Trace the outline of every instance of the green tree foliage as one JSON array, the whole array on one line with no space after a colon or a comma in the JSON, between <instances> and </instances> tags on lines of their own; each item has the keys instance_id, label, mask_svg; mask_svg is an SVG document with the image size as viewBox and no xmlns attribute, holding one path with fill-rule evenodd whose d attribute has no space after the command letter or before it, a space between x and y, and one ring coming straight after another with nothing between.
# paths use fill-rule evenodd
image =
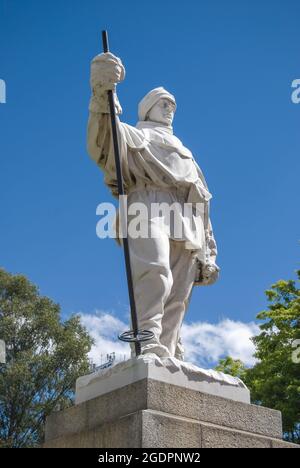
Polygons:
<instances>
[{"instance_id":1,"label":"green tree foliage","mask_svg":"<svg viewBox=\"0 0 300 468\"><path fill-rule=\"evenodd\" d=\"M40 295L36 286L31 283L23 276L9 274L0 268L0 336L6 343L7 360L6 365L0 365L0 446L5 447L34 447L42 443L45 417L55 409L67 407L72 403L76 378L89 370L89 364L87 355L93 342L87 332L80 323L79 317L75 316L64 322L60 321L60 307L48 298Z\"/></svg>"},{"instance_id":2,"label":"green tree foliage","mask_svg":"<svg viewBox=\"0 0 300 468\"><path fill-rule=\"evenodd\" d=\"M245 380L247 371L246 367L241 360L235 360L228 356L226 358L222 359L220 359L219 363L215 368L216 371L222 372L229 375L240 378L241 380Z\"/></svg>"},{"instance_id":3,"label":"green tree foliage","mask_svg":"<svg viewBox=\"0 0 300 468\"><path fill-rule=\"evenodd\" d=\"M300 352L295 347L300 337L300 291L295 280L286 281L280 280L272 286L266 293L269 304L268 309L258 314L257 319L264 322L260 325L261 333L252 339L256 349L254 356L258 359L257 363L253 368L247 369L240 362L228 357L220 361L217 369L226 373L239 376L246 384L250 390L253 403L282 411L283 421L283 429L286 440L296 443L300 443ZM300 279L300 270L298 276L298 284Z\"/></svg>"},{"instance_id":4,"label":"green tree foliage","mask_svg":"<svg viewBox=\"0 0 300 468\"><path fill-rule=\"evenodd\" d=\"M269 303L268 310L259 313L257 318L264 321L260 326L261 334L252 339L256 347L255 357L259 360L257 364L247 372L247 377L246 381L251 391L253 401L282 412L284 433L289 441L300 443L300 360L296 359L294 344L296 340L300 338L300 291L295 282L291 280L287 281L280 280L271 287L266 293ZM300 272L298 272L298 280L300 280Z\"/></svg>"}]
</instances>

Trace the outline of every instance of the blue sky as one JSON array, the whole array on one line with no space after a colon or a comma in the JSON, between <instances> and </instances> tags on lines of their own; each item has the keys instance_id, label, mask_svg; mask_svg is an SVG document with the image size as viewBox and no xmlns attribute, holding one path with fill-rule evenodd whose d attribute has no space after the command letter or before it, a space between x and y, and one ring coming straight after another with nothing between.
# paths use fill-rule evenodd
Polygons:
<instances>
[{"instance_id":1,"label":"blue sky","mask_svg":"<svg viewBox=\"0 0 300 468\"><path fill-rule=\"evenodd\" d=\"M182 2L154 0L150 2L133 1L71 0L34 1L0 0L0 76L7 84L7 103L0 105L0 198L1 207L0 265L9 271L23 273L40 286L40 291L61 304L64 316L80 311L90 313L97 309L108 311L125 321L128 301L122 252L112 240L99 240L95 235L97 203L113 200L102 181L102 175L86 153L86 129L89 94L89 62L101 49L101 29L109 29L111 51L121 57L127 72L126 79L117 89L123 109L122 120L132 124L136 122L138 100L152 88L162 85L176 95L178 108L174 124L175 133L193 152L205 175L214 197L211 212L219 253L218 262L222 269L220 281L212 287L194 289L187 322L204 321L216 323L225 318L249 323L265 305L264 289L280 278L290 278L299 266L299 139L300 106L291 102L291 82L300 76L300 35L299 26L300 2L296 1L227 1L189 0Z\"/></svg>"}]
</instances>

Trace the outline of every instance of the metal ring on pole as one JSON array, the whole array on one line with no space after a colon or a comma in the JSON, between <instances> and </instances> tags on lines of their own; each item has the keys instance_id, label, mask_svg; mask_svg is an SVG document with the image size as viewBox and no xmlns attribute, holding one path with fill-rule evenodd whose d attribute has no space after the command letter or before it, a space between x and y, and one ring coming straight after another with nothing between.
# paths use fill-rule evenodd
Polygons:
<instances>
[{"instance_id":1,"label":"metal ring on pole","mask_svg":"<svg viewBox=\"0 0 300 468\"><path fill-rule=\"evenodd\" d=\"M152 331L144 330L138 330L138 332L136 336L133 330L129 330L124 332L117 337L122 341L130 343L143 342L147 341L153 338L154 338L154 334Z\"/></svg>"}]
</instances>

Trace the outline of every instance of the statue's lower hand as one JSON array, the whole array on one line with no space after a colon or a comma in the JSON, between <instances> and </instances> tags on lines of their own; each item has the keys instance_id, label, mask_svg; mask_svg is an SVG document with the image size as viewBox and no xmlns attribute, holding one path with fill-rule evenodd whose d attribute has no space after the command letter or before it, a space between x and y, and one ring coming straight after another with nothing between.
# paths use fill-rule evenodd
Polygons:
<instances>
[{"instance_id":1,"label":"statue's lower hand","mask_svg":"<svg viewBox=\"0 0 300 468\"><path fill-rule=\"evenodd\" d=\"M196 261L198 266L196 274L195 283L195 284L204 286L206 285L210 285L214 284L217 280L219 276L219 274L220 268L213 262L209 262L205 264L203 264L203 262L198 259L196 259Z\"/></svg>"},{"instance_id":2,"label":"statue's lower hand","mask_svg":"<svg viewBox=\"0 0 300 468\"><path fill-rule=\"evenodd\" d=\"M219 274L220 268L214 263L209 263L205 265L204 266L202 271L203 279L203 285L209 285L214 284L217 280L219 276Z\"/></svg>"}]
</instances>

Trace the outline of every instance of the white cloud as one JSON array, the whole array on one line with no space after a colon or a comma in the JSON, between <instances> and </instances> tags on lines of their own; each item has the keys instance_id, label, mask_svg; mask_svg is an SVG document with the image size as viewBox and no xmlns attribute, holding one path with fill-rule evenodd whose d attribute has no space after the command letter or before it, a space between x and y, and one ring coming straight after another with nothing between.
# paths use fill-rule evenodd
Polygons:
<instances>
[{"instance_id":1,"label":"white cloud","mask_svg":"<svg viewBox=\"0 0 300 468\"><path fill-rule=\"evenodd\" d=\"M129 345L118 340L118 335L122 332L128 329L127 325L110 313L102 311L97 311L93 314L87 314L81 313L81 323L85 326L95 342L91 349L89 357L91 358L92 362L98 365L106 362L106 355L115 352L117 360L123 360L129 358L130 354L130 350Z\"/></svg>"},{"instance_id":2,"label":"white cloud","mask_svg":"<svg viewBox=\"0 0 300 468\"><path fill-rule=\"evenodd\" d=\"M255 362L253 356L254 350L254 346L250 338L259 333L259 327L254 322L246 323L225 319L217 324L212 324L205 322L196 322L189 324L183 324L181 334L186 353L186 360L196 363L200 366L205 367L215 365L219 359L228 355L235 359L239 359L248 366L252 366Z\"/></svg>"},{"instance_id":3,"label":"white cloud","mask_svg":"<svg viewBox=\"0 0 300 468\"><path fill-rule=\"evenodd\" d=\"M253 356L254 350L254 346L250 338L258 334L260 328L254 322L246 323L225 319L216 324L212 324L205 322L196 322L188 324L184 323L181 332L182 339L185 349L185 354L186 360L194 363L201 367L213 367L218 363L219 359L228 355L235 359L240 359L248 366L252 366L255 362ZM117 360L123 360L129 358L130 354L130 350L129 345L118 340L118 334L128 329L128 325L110 313L103 311L97 311L93 314L81 314L81 320L95 341L95 345L91 348L90 357L94 363L98 365L106 361L106 355L115 351Z\"/></svg>"}]
</instances>

